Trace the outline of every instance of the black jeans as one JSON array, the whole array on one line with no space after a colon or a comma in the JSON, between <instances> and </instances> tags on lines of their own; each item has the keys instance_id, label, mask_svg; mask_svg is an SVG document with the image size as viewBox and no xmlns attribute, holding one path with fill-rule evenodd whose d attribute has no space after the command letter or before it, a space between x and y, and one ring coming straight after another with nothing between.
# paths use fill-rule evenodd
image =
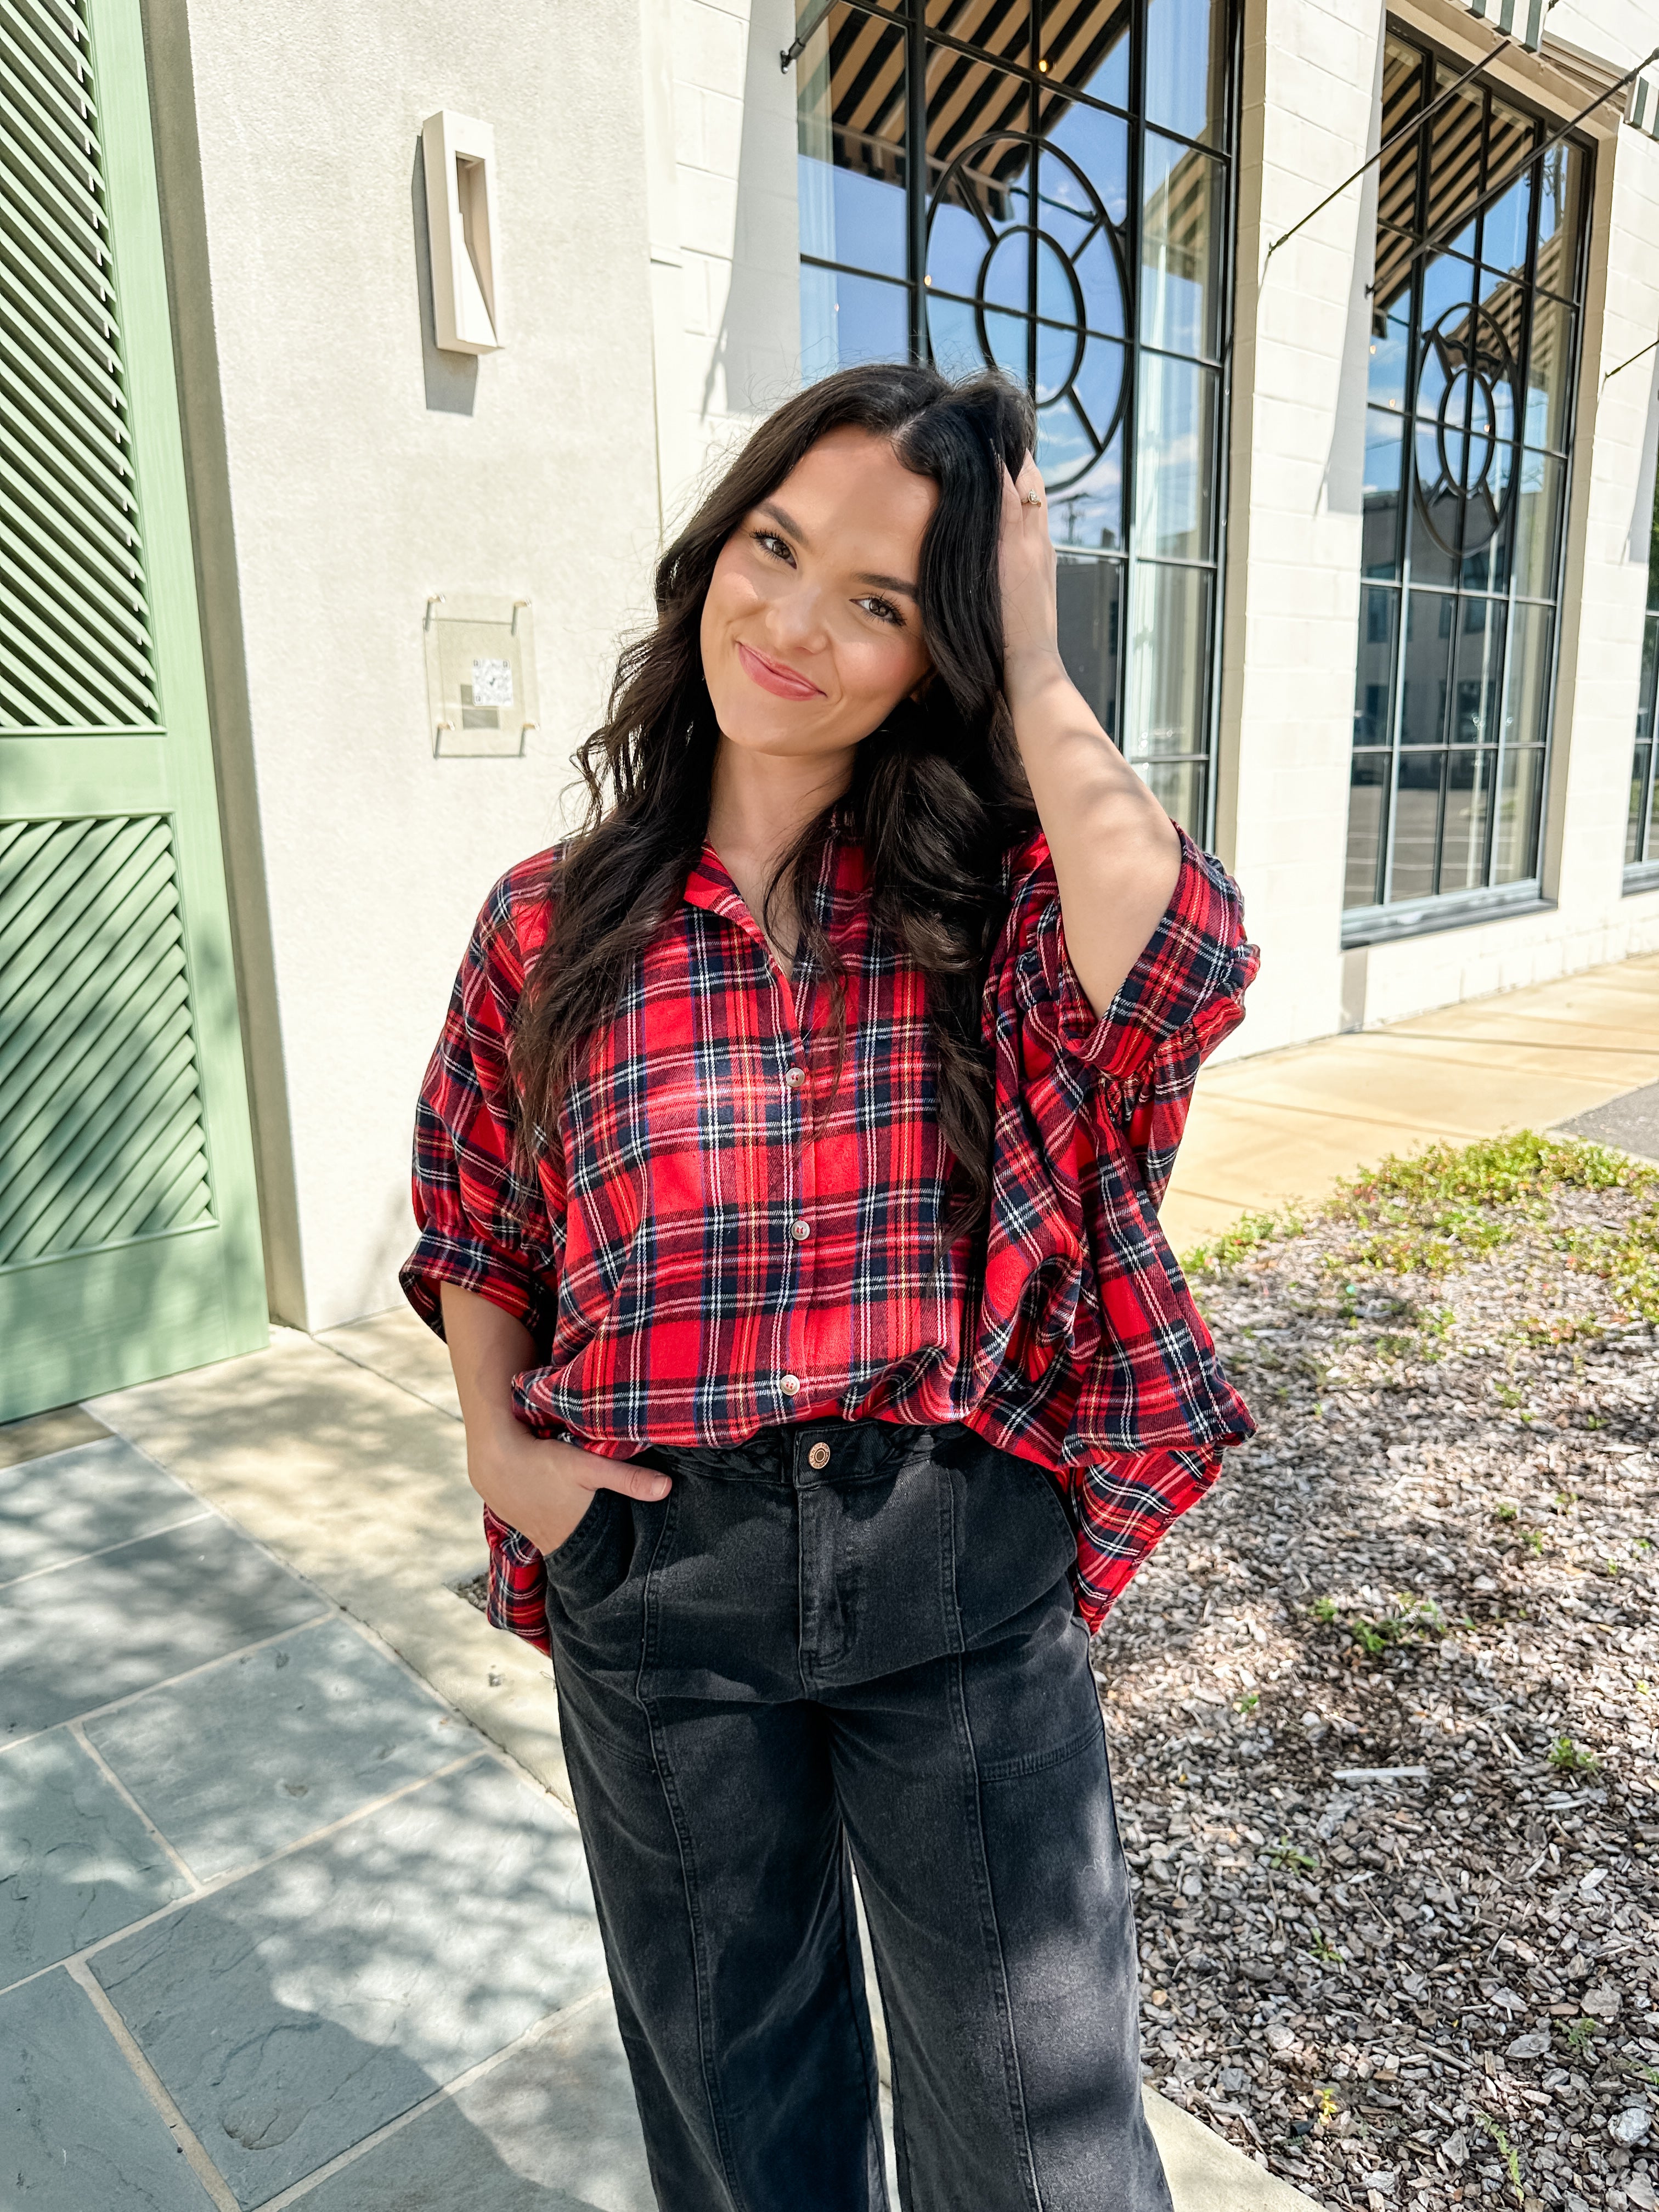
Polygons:
<instances>
[{"instance_id":1,"label":"black jeans","mask_svg":"<svg viewBox=\"0 0 1659 2212\"><path fill-rule=\"evenodd\" d=\"M564 1745L659 2203L668 2212L861 2212L886 2206L875 2070L848 1859L866 1902L889 2033L900 2193L918 2212L1170 2212L1167 2185L1139 2104L1136 1957L1129 1887L1115 1827L1100 1711L1066 1578L1074 1539L1048 1478L956 1426L936 1431L829 1421L775 1428L729 1450L660 1449L643 1456L675 1479L666 1500L644 1505L605 1490L550 1565L550 1615Z\"/></svg>"}]
</instances>

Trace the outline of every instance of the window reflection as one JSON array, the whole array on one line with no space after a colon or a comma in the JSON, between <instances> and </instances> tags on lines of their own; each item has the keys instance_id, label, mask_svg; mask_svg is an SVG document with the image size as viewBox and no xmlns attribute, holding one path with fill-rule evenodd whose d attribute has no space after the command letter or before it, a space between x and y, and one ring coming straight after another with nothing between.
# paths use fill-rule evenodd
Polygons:
<instances>
[{"instance_id":1,"label":"window reflection","mask_svg":"<svg viewBox=\"0 0 1659 2212\"><path fill-rule=\"evenodd\" d=\"M1391 759L1387 752L1356 752L1352 759L1344 904L1348 908L1370 906L1378 900Z\"/></svg>"},{"instance_id":2,"label":"window reflection","mask_svg":"<svg viewBox=\"0 0 1659 2212\"><path fill-rule=\"evenodd\" d=\"M1586 155L1577 147L1529 162L1547 132L1539 118L1477 82L1424 119L1424 87L1444 92L1456 76L1403 33L1389 33L1382 65L1383 137L1407 129L1380 161L1367 418L1347 904L1359 911L1529 882L1535 875L1547 756L1570 424L1581 325L1575 289L1588 192ZM1376 931L1369 920L1356 927L1358 942Z\"/></svg>"},{"instance_id":3,"label":"window reflection","mask_svg":"<svg viewBox=\"0 0 1659 2212\"><path fill-rule=\"evenodd\" d=\"M1421 105L1424 62L1418 51L1390 34L1385 43L1379 144L1385 149L1378 169L1377 207L1379 271L1382 262L1382 232L1411 233L1416 228L1418 211L1419 153L1418 133L1401 134Z\"/></svg>"},{"instance_id":4,"label":"window reflection","mask_svg":"<svg viewBox=\"0 0 1659 2212\"><path fill-rule=\"evenodd\" d=\"M836 5L798 63L798 164L801 252L803 255L903 280L906 273L904 40L899 26Z\"/></svg>"},{"instance_id":5,"label":"window reflection","mask_svg":"<svg viewBox=\"0 0 1659 2212\"><path fill-rule=\"evenodd\" d=\"M801 275L802 373L808 380L857 362L901 358L908 349L908 306L905 288L831 269L803 265Z\"/></svg>"},{"instance_id":6,"label":"window reflection","mask_svg":"<svg viewBox=\"0 0 1659 2212\"><path fill-rule=\"evenodd\" d=\"M1363 495L1362 573L1367 576L1392 575L1396 566L1401 518L1401 478L1404 450L1402 422L1396 417L1375 408L1367 412Z\"/></svg>"},{"instance_id":7,"label":"window reflection","mask_svg":"<svg viewBox=\"0 0 1659 2212\"><path fill-rule=\"evenodd\" d=\"M1130 30L1133 9L1129 4L1100 5L1097 0L1038 0L1039 52L1047 75L1058 85L1081 89L1093 100L1126 109L1130 100Z\"/></svg>"},{"instance_id":8,"label":"window reflection","mask_svg":"<svg viewBox=\"0 0 1659 2212\"><path fill-rule=\"evenodd\" d=\"M1143 143L1145 208L1142 228L1142 337L1145 343L1174 351L1213 357L1218 350L1223 166L1212 158L1149 131Z\"/></svg>"},{"instance_id":9,"label":"window reflection","mask_svg":"<svg viewBox=\"0 0 1659 2212\"><path fill-rule=\"evenodd\" d=\"M1137 562L1132 590L1129 750L1133 755L1146 757L1200 752L1206 716L1210 574L1205 569Z\"/></svg>"},{"instance_id":10,"label":"window reflection","mask_svg":"<svg viewBox=\"0 0 1659 2212\"><path fill-rule=\"evenodd\" d=\"M1217 391L1216 373L1194 363L1143 354L1139 386L1139 433L1145 462L1138 477L1137 522L1146 554L1201 560L1211 554Z\"/></svg>"},{"instance_id":11,"label":"window reflection","mask_svg":"<svg viewBox=\"0 0 1659 2212\"><path fill-rule=\"evenodd\" d=\"M1206 0L1148 0L1146 34L1146 112L1148 120L1191 138L1216 142L1220 136L1225 95L1225 76L1223 12Z\"/></svg>"},{"instance_id":12,"label":"window reflection","mask_svg":"<svg viewBox=\"0 0 1659 2212\"><path fill-rule=\"evenodd\" d=\"M1626 878L1627 889L1650 888L1659 878L1659 485L1656 482L1651 530L1648 593L1639 683L1626 849L1626 867L1637 872Z\"/></svg>"},{"instance_id":13,"label":"window reflection","mask_svg":"<svg viewBox=\"0 0 1659 2212\"><path fill-rule=\"evenodd\" d=\"M1122 562L1061 553L1057 564L1057 592L1060 630L1066 641L1065 657L1067 672L1114 742L1121 741L1119 715L1122 569Z\"/></svg>"}]
</instances>

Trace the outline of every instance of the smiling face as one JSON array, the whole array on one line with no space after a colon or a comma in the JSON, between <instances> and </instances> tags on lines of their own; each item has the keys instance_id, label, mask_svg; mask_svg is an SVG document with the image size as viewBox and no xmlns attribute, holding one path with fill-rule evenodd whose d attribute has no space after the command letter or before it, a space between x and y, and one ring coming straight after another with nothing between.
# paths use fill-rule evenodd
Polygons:
<instances>
[{"instance_id":1,"label":"smiling face","mask_svg":"<svg viewBox=\"0 0 1659 2212\"><path fill-rule=\"evenodd\" d=\"M723 738L745 750L830 761L851 753L926 677L931 665L915 598L922 540L939 499L937 485L905 468L885 438L844 427L821 438L769 498L746 515L717 558L702 616L700 640L703 672Z\"/></svg>"}]
</instances>

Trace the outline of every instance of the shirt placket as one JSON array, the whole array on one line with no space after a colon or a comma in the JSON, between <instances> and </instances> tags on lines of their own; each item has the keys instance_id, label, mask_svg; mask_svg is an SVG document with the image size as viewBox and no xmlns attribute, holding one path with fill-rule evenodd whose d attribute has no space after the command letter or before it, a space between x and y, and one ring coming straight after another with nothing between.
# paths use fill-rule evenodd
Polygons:
<instances>
[{"instance_id":1,"label":"shirt placket","mask_svg":"<svg viewBox=\"0 0 1659 2212\"><path fill-rule=\"evenodd\" d=\"M783 1419L799 1418L814 1392L806 1325L813 1290L815 1170L811 1137L811 1083L795 988L765 945L759 945L775 1012L768 1074L781 1097L779 1123L782 1139L776 1151L779 1188L768 1211L767 1234L781 1237L784 1248L775 1272L780 1291L774 1322L774 1389Z\"/></svg>"}]
</instances>

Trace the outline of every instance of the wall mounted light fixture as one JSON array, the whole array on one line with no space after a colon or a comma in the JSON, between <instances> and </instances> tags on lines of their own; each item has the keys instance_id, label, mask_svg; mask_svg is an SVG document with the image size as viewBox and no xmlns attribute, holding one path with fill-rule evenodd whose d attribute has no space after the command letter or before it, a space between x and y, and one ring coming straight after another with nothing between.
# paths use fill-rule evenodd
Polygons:
<instances>
[{"instance_id":1,"label":"wall mounted light fixture","mask_svg":"<svg viewBox=\"0 0 1659 2212\"><path fill-rule=\"evenodd\" d=\"M430 244L435 341L439 349L477 354L498 349L503 343L499 290L500 260L493 131L487 125L447 110L426 118L422 132Z\"/></svg>"}]
</instances>

